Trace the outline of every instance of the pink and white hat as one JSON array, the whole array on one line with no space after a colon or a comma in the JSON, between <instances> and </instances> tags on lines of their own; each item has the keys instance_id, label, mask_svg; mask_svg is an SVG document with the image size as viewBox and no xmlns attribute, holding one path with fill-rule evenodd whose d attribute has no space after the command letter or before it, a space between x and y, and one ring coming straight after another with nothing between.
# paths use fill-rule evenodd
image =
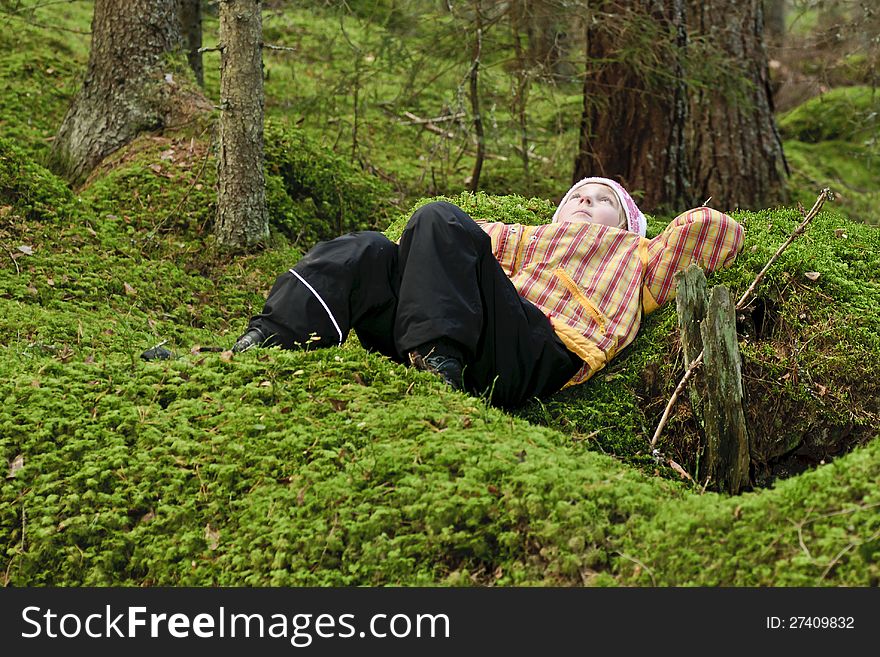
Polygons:
<instances>
[{"instance_id":1,"label":"pink and white hat","mask_svg":"<svg viewBox=\"0 0 880 657\"><path fill-rule=\"evenodd\" d=\"M605 185L612 189L615 193L621 206L624 210L627 220L627 229L643 237L645 236L647 223L645 218L628 192L618 183L610 179L599 177L587 177L574 184L563 198L553 216L552 222L555 222L561 208L578 188L588 183L597 183Z\"/></svg>"}]
</instances>

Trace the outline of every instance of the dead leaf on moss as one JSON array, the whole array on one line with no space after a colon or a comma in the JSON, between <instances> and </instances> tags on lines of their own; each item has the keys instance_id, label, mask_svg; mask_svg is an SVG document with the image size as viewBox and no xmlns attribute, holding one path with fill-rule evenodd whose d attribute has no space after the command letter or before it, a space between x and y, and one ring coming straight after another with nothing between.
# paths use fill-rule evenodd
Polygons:
<instances>
[{"instance_id":1,"label":"dead leaf on moss","mask_svg":"<svg viewBox=\"0 0 880 657\"><path fill-rule=\"evenodd\" d=\"M205 527L205 539L207 543L210 550L215 550L219 545L220 534L219 530L217 530L211 527L209 522Z\"/></svg>"},{"instance_id":2,"label":"dead leaf on moss","mask_svg":"<svg viewBox=\"0 0 880 657\"><path fill-rule=\"evenodd\" d=\"M815 281L819 279L821 275L819 272L805 272L804 276L808 279L812 281Z\"/></svg>"},{"instance_id":3,"label":"dead leaf on moss","mask_svg":"<svg viewBox=\"0 0 880 657\"><path fill-rule=\"evenodd\" d=\"M225 350L220 355L220 360L223 362L232 362L234 353L230 350Z\"/></svg>"},{"instance_id":4,"label":"dead leaf on moss","mask_svg":"<svg viewBox=\"0 0 880 657\"><path fill-rule=\"evenodd\" d=\"M14 478L19 470L24 468L24 458L22 454L20 454L14 458L9 467L9 470L7 475L7 479Z\"/></svg>"},{"instance_id":5,"label":"dead leaf on moss","mask_svg":"<svg viewBox=\"0 0 880 657\"><path fill-rule=\"evenodd\" d=\"M26 255L33 255L33 248L27 245L18 245L17 250Z\"/></svg>"},{"instance_id":6,"label":"dead leaf on moss","mask_svg":"<svg viewBox=\"0 0 880 657\"><path fill-rule=\"evenodd\" d=\"M136 296L137 294L136 290L131 285L124 281L123 285L124 291L126 296Z\"/></svg>"},{"instance_id":7,"label":"dead leaf on moss","mask_svg":"<svg viewBox=\"0 0 880 657\"><path fill-rule=\"evenodd\" d=\"M681 477L688 480L693 481L693 479L685 469L672 459L668 459L668 463L672 469L678 473Z\"/></svg>"}]
</instances>

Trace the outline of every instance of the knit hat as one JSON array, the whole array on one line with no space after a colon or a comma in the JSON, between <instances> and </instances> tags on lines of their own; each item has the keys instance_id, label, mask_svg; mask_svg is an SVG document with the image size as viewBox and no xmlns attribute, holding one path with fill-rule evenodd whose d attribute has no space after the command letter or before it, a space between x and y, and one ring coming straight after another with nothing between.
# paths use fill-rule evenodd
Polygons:
<instances>
[{"instance_id":1,"label":"knit hat","mask_svg":"<svg viewBox=\"0 0 880 657\"><path fill-rule=\"evenodd\" d=\"M610 179L598 177L587 177L574 184L563 198L553 216L552 222L556 222L560 209L577 189L588 183L599 183L607 186L615 192L620 205L623 209L627 219L627 229L643 237L646 233L646 219L628 192L618 183Z\"/></svg>"}]
</instances>

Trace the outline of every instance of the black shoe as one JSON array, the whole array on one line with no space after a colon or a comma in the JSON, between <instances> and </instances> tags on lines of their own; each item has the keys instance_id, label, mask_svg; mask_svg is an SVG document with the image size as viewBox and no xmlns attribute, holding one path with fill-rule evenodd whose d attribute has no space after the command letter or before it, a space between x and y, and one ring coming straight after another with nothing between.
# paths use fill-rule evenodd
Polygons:
<instances>
[{"instance_id":1,"label":"black shoe","mask_svg":"<svg viewBox=\"0 0 880 657\"><path fill-rule=\"evenodd\" d=\"M459 359L453 356L440 354L433 354L426 357L421 356L418 352L410 352L409 357L410 361L413 366L420 370L430 372L443 378L446 383L454 390L459 391L463 389L462 380L463 365Z\"/></svg>"},{"instance_id":2,"label":"black shoe","mask_svg":"<svg viewBox=\"0 0 880 657\"><path fill-rule=\"evenodd\" d=\"M260 346L266 340L261 330L256 328L252 328L242 335L236 342L232 348L232 353L241 353L255 346Z\"/></svg>"}]
</instances>

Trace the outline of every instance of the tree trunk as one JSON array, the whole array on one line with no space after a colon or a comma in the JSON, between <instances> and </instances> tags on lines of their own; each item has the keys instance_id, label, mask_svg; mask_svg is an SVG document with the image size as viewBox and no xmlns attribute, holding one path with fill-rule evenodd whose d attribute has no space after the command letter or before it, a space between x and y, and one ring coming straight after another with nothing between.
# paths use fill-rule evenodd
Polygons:
<instances>
[{"instance_id":1,"label":"tree trunk","mask_svg":"<svg viewBox=\"0 0 880 657\"><path fill-rule=\"evenodd\" d=\"M784 177L788 170L774 119L767 58L763 41L762 0L746 0L734 3L729 0L636 0L623 6L613 0L604 0L587 23L586 46L587 70L584 79L584 101L579 149L575 162L573 180L594 174L617 179L637 197L643 210L677 209L698 204L711 196L714 204L724 209L765 207L785 201ZM727 83L710 76L697 86L685 65L689 58L706 60L693 46L696 36L707 39L712 55L720 55L736 77ZM651 56L630 54L635 36L654 44ZM626 31L652 29L648 36Z\"/></svg>"},{"instance_id":2,"label":"tree trunk","mask_svg":"<svg viewBox=\"0 0 880 657\"><path fill-rule=\"evenodd\" d=\"M483 124L480 110L478 81L482 43L482 30L478 6L477 11L477 23L472 65L469 74L469 95L471 103L475 133L477 144L477 151L473 168L470 179L470 190L475 193L479 188L479 182L485 155L485 142Z\"/></svg>"},{"instance_id":3,"label":"tree trunk","mask_svg":"<svg viewBox=\"0 0 880 657\"><path fill-rule=\"evenodd\" d=\"M218 242L227 247L247 247L255 245L268 237L268 218L265 201L263 142L264 97L262 71L262 28L260 0L224 0L220 5L221 76L221 109L219 132L220 149L218 169L218 209L216 231Z\"/></svg>"},{"instance_id":4,"label":"tree trunk","mask_svg":"<svg viewBox=\"0 0 880 657\"><path fill-rule=\"evenodd\" d=\"M686 44L684 0L635 0L624 10L609 2L601 3L593 20L587 20L586 35L587 72L584 77L583 106L579 151L575 161L574 182L588 175L599 175L617 180L637 197L644 210L652 210L664 205L679 208L695 204L690 191L684 134L688 108L680 59ZM673 78L657 76L657 71L637 70L619 54L619 47L627 42L626 30L638 29L646 17L650 17L660 39L665 40L666 47L658 47L657 54L661 61L655 66L674 73Z\"/></svg>"},{"instance_id":5,"label":"tree trunk","mask_svg":"<svg viewBox=\"0 0 880 657\"><path fill-rule=\"evenodd\" d=\"M181 33L189 64L193 71L199 86L204 86L204 75L202 53L198 51L202 46L202 31L201 0L179 0L179 18L181 26Z\"/></svg>"},{"instance_id":6,"label":"tree trunk","mask_svg":"<svg viewBox=\"0 0 880 657\"><path fill-rule=\"evenodd\" d=\"M162 128L179 108L175 106L178 87L172 76L165 74L166 56L179 50L181 40L176 0L96 0L92 23L92 43L85 80L66 115L56 136L49 159L50 167L74 184L80 184L104 157L130 141L141 131Z\"/></svg>"},{"instance_id":7,"label":"tree trunk","mask_svg":"<svg viewBox=\"0 0 880 657\"><path fill-rule=\"evenodd\" d=\"M740 98L733 98L715 88L708 87L691 94L688 144L691 150L691 169L694 173L693 186L698 196L713 198L713 205L725 209L739 208L758 209L781 203L786 200L784 185L788 170L775 120L767 57L764 45L762 0L744 0L735 3L728 0L689 0L689 33L706 36L711 47L724 53L746 82Z\"/></svg>"}]
</instances>

